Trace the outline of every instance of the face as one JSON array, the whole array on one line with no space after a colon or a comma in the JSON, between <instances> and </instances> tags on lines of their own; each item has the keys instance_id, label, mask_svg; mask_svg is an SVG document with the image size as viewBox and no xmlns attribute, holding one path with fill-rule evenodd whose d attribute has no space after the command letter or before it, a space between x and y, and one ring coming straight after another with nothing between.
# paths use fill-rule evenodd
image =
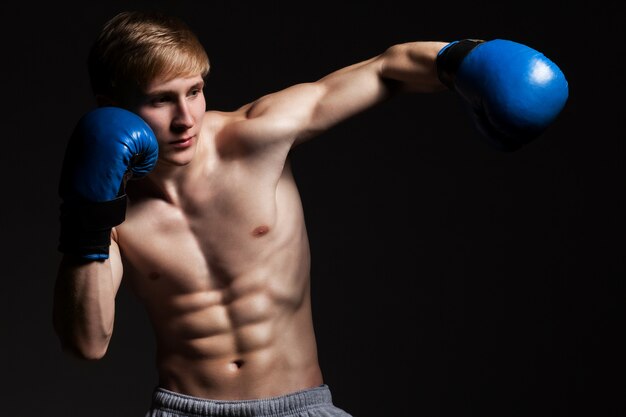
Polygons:
<instances>
[{"instance_id":1,"label":"face","mask_svg":"<svg viewBox=\"0 0 626 417\"><path fill-rule=\"evenodd\" d=\"M199 75L191 77L180 77L169 80L157 79L150 83L142 93L137 98L132 100L131 109L143 118L153 130L159 145L159 163L176 166L183 166L191 162L196 150L202 120L206 110L206 104L203 92L204 82L202 77Z\"/></svg>"}]
</instances>

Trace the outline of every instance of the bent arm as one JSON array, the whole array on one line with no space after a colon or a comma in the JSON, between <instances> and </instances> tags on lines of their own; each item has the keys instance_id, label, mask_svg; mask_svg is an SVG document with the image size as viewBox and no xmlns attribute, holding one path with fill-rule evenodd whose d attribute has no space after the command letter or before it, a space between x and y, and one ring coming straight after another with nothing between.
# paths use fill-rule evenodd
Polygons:
<instances>
[{"instance_id":1,"label":"bent arm","mask_svg":"<svg viewBox=\"0 0 626 417\"><path fill-rule=\"evenodd\" d=\"M112 239L109 259L101 261L88 261L72 255L64 255L59 266L55 286L53 309L53 325L64 349L69 352L79 357L92 360L102 358L107 350L113 329L115 306L115 297L120 285L122 276L122 265L119 250L117 245Z\"/></svg>"}]
</instances>

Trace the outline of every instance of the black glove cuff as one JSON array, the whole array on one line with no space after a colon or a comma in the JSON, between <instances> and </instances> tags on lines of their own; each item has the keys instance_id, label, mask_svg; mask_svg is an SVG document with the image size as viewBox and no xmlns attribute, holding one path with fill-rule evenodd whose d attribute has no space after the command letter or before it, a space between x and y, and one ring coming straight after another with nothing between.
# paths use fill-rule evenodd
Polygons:
<instances>
[{"instance_id":1,"label":"black glove cuff","mask_svg":"<svg viewBox=\"0 0 626 417\"><path fill-rule=\"evenodd\" d=\"M451 90L455 90L455 81L456 73L463 60L475 47L484 42L483 40L475 39L463 39L447 47L441 52L438 55L436 59L436 67L439 80Z\"/></svg>"},{"instance_id":2,"label":"black glove cuff","mask_svg":"<svg viewBox=\"0 0 626 417\"><path fill-rule=\"evenodd\" d=\"M62 202L60 210L60 236L58 250L64 253L70 253L82 256L89 255L109 255L110 237L112 227L120 224L125 220L126 204L126 196L123 195L113 200L102 202Z\"/></svg>"}]
</instances>

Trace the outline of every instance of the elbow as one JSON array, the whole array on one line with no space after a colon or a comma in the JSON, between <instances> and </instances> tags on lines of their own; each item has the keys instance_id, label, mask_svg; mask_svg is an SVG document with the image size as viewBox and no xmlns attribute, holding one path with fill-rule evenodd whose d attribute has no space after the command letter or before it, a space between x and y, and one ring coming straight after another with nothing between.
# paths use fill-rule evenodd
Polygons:
<instances>
[{"instance_id":1,"label":"elbow","mask_svg":"<svg viewBox=\"0 0 626 417\"><path fill-rule=\"evenodd\" d=\"M75 358L87 361L96 361L101 359L105 356L108 347L108 343L83 343L73 340L61 339L61 347L64 352Z\"/></svg>"},{"instance_id":2,"label":"elbow","mask_svg":"<svg viewBox=\"0 0 626 417\"><path fill-rule=\"evenodd\" d=\"M102 359L105 355L107 350L107 346L98 347L90 346L81 346L75 345L68 349L64 349L73 356L79 359L87 361L96 361Z\"/></svg>"}]
</instances>

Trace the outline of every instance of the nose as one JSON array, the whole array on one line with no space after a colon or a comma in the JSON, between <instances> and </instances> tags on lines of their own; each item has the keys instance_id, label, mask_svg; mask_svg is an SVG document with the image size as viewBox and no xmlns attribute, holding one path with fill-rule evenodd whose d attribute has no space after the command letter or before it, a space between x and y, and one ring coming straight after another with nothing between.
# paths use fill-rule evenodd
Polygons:
<instances>
[{"instance_id":1,"label":"nose","mask_svg":"<svg viewBox=\"0 0 626 417\"><path fill-rule=\"evenodd\" d=\"M194 124L194 119L187 103L183 100L177 104L174 117L172 121L172 127L177 131L181 130L185 130L191 128Z\"/></svg>"}]
</instances>

